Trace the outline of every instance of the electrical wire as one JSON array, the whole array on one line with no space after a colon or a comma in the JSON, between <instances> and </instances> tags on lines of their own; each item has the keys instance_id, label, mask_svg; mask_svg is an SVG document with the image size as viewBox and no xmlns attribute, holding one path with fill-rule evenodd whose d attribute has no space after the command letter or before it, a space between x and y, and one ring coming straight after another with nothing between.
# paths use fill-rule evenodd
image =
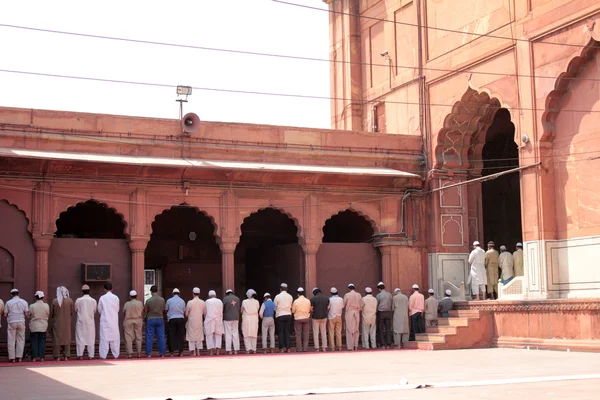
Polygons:
<instances>
[{"instance_id":1,"label":"electrical wire","mask_svg":"<svg viewBox=\"0 0 600 400\"><path fill-rule=\"evenodd\" d=\"M135 81L77 76L27 71L0 69L0 72L26 75L33 76L40 76L67 79L112 83L153 87L177 88L177 85L169 84ZM334 101L353 101L353 99L326 96L308 95L285 93L267 92L244 90L214 88L191 86L194 90L226 93L230 93L276 97L323 100ZM457 104L427 103L405 101L398 101L386 100L385 104L421 105L420 104L433 107L455 107ZM506 108L512 110L535 111L547 111L543 108L518 107L494 106L490 105L486 109L499 109ZM560 112L587 113L600 113L600 110L561 109ZM367 104L371 101L363 101L363 105Z\"/></svg>"},{"instance_id":2,"label":"electrical wire","mask_svg":"<svg viewBox=\"0 0 600 400\"><path fill-rule=\"evenodd\" d=\"M0 27L37 32L105 40L139 44L150 45L207 51L266 57L307 61L347 64L351 65L372 66L389 68L389 64L383 64L355 61L326 59L322 58L270 53L258 52L193 45L178 43L156 41L141 39L126 38L104 35L99 35L76 32L49 29L7 24L0 24ZM512 76L526 78L546 79L557 80L556 76L531 75L523 74L514 74L502 72L480 71L472 71L467 68L450 69L427 67L423 67L422 70L437 72L445 72L450 73L467 72L478 75L498 76L507 77ZM564 77L565 80L600 81L600 78L592 78ZM419 67L394 65L398 69L415 70L419 69Z\"/></svg>"}]
</instances>

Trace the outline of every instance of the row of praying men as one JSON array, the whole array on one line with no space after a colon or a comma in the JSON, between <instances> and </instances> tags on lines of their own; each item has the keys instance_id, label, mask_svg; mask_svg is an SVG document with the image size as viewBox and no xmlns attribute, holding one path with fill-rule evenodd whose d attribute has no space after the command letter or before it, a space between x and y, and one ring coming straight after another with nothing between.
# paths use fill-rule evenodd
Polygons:
<instances>
[{"instance_id":1,"label":"row of praying men","mask_svg":"<svg viewBox=\"0 0 600 400\"><path fill-rule=\"evenodd\" d=\"M375 298L370 287L364 288L365 296L360 296L353 284L348 284L348 291L342 299L335 288L330 288L331 297L324 296L319 288L313 288L313 298L307 299L303 288L298 288L295 301L287 291L287 285L282 282L279 293L273 300L268 292L263 295L263 303L259 304L254 289L247 290L247 299L242 301L229 289L222 300L218 299L214 290L210 290L206 301L200 300L200 288L193 288L193 299L185 304L178 289L174 289L171 297L166 301L159 295L156 285L151 288L152 297L142 304L134 290L130 291L130 300L124 306L124 334L128 357L132 357L134 341L139 358L142 350L142 325L146 322L146 356L151 356L155 335L160 356L164 357L166 352L164 316L167 318L168 345L171 355L183 356L184 341L188 342L190 353L198 356L206 335L206 344L210 354L219 354L224 333L227 354L237 354L240 348L239 333L240 314L242 321L241 329L247 353L256 353L259 317L262 321L262 347L265 352L275 350L275 324L278 328L279 347L282 352L289 352L292 319L296 336L296 352L308 352L310 322L312 326L315 351L323 351L341 349L342 314L345 320L347 348L351 351L358 349L359 328L362 324L362 348L377 348L376 334L379 333L379 347L389 348L393 342L400 349L403 336L410 332L409 340L414 340L415 334L425 332L424 319L428 327L436 325L438 314L446 318L452 306L451 292L446 290L446 297L438 302L431 288L427 300L420 294L418 285L414 285L410 299L397 288L394 296L387 292L382 281L376 286L379 292ZM6 305L5 314L9 323L8 334L9 360L20 362L23 356L25 332L25 318L29 317L32 347L32 360L44 360L46 332L51 327L55 360L60 360L62 355L66 361L70 357L71 319L73 312L77 314L76 329L76 343L77 355L80 360L86 349L91 360L94 356L95 334L94 313L100 313L100 358L106 359L109 348L114 358L119 358L120 339L118 322L119 300L112 292L112 285L108 283L104 285L106 293L98 302L89 296L90 288L86 284L82 288L82 296L73 302L66 287L59 287L51 307L44 302L44 293L36 291L36 302L29 307L15 288L11 292L12 298Z\"/></svg>"},{"instance_id":2,"label":"row of praying men","mask_svg":"<svg viewBox=\"0 0 600 400\"><path fill-rule=\"evenodd\" d=\"M492 241L488 242L488 248L487 252L481 249L479 241L473 243L473 250L469 256L469 263L471 267L469 277L473 296L479 301L481 295L481 299L486 300L486 291L490 299L498 299L498 281L504 285L508 284L516 276L524 276L524 269L523 248L522 243L517 243L515 252L511 254L504 245L500 246L500 254L495 248L495 243Z\"/></svg>"}]
</instances>

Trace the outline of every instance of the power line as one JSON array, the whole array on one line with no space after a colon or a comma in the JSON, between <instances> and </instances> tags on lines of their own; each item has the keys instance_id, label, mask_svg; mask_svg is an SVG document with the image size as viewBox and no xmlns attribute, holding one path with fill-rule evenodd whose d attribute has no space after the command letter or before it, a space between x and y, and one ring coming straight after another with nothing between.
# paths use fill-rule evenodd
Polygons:
<instances>
[{"instance_id":1,"label":"power line","mask_svg":"<svg viewBox=\"0 0 600 400\"><path fill-rule=\"evenodd\" d=\"M427 26L422 26L413 23L396 21L383 18L372 17L358 14L347 13L342 11L337 11L330 9L325 9L307 5L300 4L279 0L272 0L273 2L296 7L331 13L372 20L383 22L387 22L401 25L414 27L419 29L423 28L429 30L433 30L468 35L498 39L503 39L513 41L532 43L532 41L528 39L522 39L484 33L467 32L446 28ZM581 48L586 48L586 45L582 45L563 43L559 43L540 41L540 43ZM599 46L593 46L590 48L596 48Z\"/></svg>"},{"instance_id":2,"label":"power line","mask_svg":"<svg viewBox=\"0 0 600 400\"><path fill-rule=\"evenodd\" d=\"M134 39L103 35L98 35L74 32L6 24L0 24L0 27L71 36L116 41L139 44L162 46L207 51L229 53L276 58L333 63L367 66L372 66L389 68L388 64L371 63L358 61L336 60L313 57L298 56L281 54L257 52L192 45L177 43L155 41L140 39ZM445 72L452 73L467 72L471 74L506 77L510 76L526 78L547 79L557 80L558 76L551 76L503 73L503 72L472 71L467 68L450 69L427 67L423 67L420 69L435 72ZM592 78L564 77L565 80L600 81L600 78ZM418 70L420 67L395 65L395 68L400 69ZM558 45L563 45L567 46L569 44L555 43Z\"/></svg>"},{"instance_id":3,"label":"power line","mask_svg":"<svg viewBox=\"0 0 600 400\"><path fill-rule=\"evenodd\" d=\"M0 72L26 75L78 80L93 81L107 83L113 83L153 87L175 88L177 85L112 79L87 77L68 75L46 73L27 71L0 69ZM193 90L241 94L266 96L309 99L334 101L348 101L353 102L353 99L326 96L308 95L286 93L264 92L257 91L213 88L192 86ZM417 105L422 105L436 107L454 107L455 104L408 102L410 101L396 101L386 100L385 103L390 104ZM600 110L591 110L561 109L560 112L587 113L600 113ZM516 107L510 107L511 110L536 111L546 111L546 109L540 108ZM501 109L506 106L494 106L490 105L487 109ZM373 101L362 101L363 106Z\"/></svg>"}]
</instances>

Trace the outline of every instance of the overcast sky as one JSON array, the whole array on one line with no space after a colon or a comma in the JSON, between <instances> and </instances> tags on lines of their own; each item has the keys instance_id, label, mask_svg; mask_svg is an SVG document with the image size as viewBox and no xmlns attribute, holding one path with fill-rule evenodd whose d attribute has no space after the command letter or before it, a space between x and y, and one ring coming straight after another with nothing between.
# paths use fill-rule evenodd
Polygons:
<instances>
[{"instance_id":1,"label":"overcast sky","mask_svg":"<svg viewBox=\"0 0 600 400\"><path fill-rule=\"evenodd\" d=\"M77 1L20 0L3 2L0 6L0 23L100 35L266 53L284 54L329 59L328 12L309 10L264 0L243 0L135 1L131 0ZM239 90L329 96L329 66L327 62L305 61L130 43L36 32L0 26L0 69L25 71L166 84ZM178 118L175 89L31 76L0 72L0 106L64 110L168 118ZM183 112L196 112L203 120L256 123L325 128L330 128L330 108L328 100L288 98L212 92L195 90ZM291 0L325 9L326 5L321 0Z\"/></svg>"}]
</instances>

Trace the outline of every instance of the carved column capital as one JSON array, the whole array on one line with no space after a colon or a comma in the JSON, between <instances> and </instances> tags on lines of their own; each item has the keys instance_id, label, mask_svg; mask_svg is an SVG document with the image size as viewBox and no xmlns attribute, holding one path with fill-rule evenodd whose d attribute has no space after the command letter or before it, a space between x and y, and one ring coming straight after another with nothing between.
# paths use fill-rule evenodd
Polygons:
<instances>
[{"instance_id":1,"label":"carved column capital","mask_svg":"<svg viewBox=\"0 0 600 400\"><path fill-rule=\"evenodd\" d=\"M34 235L32 237L33 239L33 243L35 250L39 252L42 251L48 251L51 245L53 238L52 236L46 235Z\"/></svg>"},{"instance_id":2,"label":"carved column capital","mask_svg":"<svg viewBox=\"0 0 600 400\"><path fill-rule=\"evenodd\" d=\"M148 236L134 236L129 239L129 246L132 253L144 253L147 247L148 242L150 241L150 237Z\"/></svg>"},{"instance_id":3,"label":"carved column capital","mask_svg":"<svg viewBox=\"0 0 600 400\"><path fill-rule=\"evenodd\" d=\"M223 238L220 243L220 246L222 253L227 254L232 254L234 253L238 243L238 238Z\"/></svg>"}]
</instances>

